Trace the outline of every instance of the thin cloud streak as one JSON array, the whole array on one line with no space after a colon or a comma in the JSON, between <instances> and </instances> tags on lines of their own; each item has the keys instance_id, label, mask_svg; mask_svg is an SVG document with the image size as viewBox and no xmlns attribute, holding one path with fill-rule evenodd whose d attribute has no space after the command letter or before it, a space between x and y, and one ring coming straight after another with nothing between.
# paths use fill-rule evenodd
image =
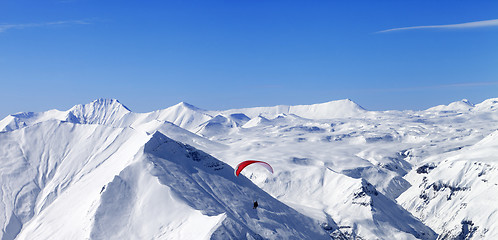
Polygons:
<instances>
[{"instance_id":1,"label":"thin cloud streak","mask_svg":"<svg viewBox=\"0 0 498 240\"><path fill-rule=\"evenodd\" d=\"M424 86L413 87L401 88L393 88L375 89L371 89L368 91L387 92L394 92L415 91L429 90L438 89L456 88L469 87L476 87L493 86L497 86L498 82L469 82L467 83L459 83L442 85Z\"/></svg>"},{"instance_id":2,"label":"thin cloud streak","mask_svg":"<svg viewBox=\"0 0 498 240\"><path fill-rule=\"evenodd\" d=\"M72 21L60 21L52 22L38 23L18 24L0 24L0 33L13 29L21 29L30 28L41 27L59 25L72 25L76 24L81 25L86 24L90 24L90 22L82 20L74 20Z\"/></svg>"},{"instance_id":3,"label":"thin cloud streak","mask_svg":"<svg viewBox=\"0 0 498 240\"><path fill-rule=\"evenodd\" d=\"M498 85L498 82L476 82L472 83L473 82L469 83L463 83L451 84L438 86L441 87L470 87L487 86Z\"/></svg>"},{"instance_id":4,"label":"thin cloud streak","mask_svg":"<svg viewBox=\"0 0 498 240\"><path fill-rule=\"evenodd\" d=\"M417 26L407 27L395 28L379 31L375 33L383 33L395 31L409 30L422 29L460 29L475 28L490 27L494 27L498 26L498 19L492 19L494 20L477 21L457 24L439 25Z\"/></svg>"}]
</instances>

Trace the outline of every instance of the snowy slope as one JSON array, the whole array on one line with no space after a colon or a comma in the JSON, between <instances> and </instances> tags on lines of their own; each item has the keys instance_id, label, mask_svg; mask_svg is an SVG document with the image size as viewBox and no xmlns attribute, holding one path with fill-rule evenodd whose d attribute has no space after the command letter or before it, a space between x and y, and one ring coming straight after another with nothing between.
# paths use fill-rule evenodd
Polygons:
<instances>
[{"instance_id":1,"label":"snowy slope","mask_svg":"<svg viewBox=\"0 0 498 240\"><path fill-rule=\"evenodd\" d=\"M437 228L424 220L413 218L409 212L419 219L420 215L411 208L403 209L405 205L399 206L396 198L418 183L405 174L414 172L426 158L441 154L452 153L475 144L497 128L497 115L494 109L495 100L487 100L471 109L466 109L464 113L458 108L451 110L404 111L366 112L351 118L307 119L285 114L269 117L268 111L260 113L256 111L252 113L245 110L229 110L235 112L239 111L249 116L254 116L243 128L229 134L210 135L210 140L228 145L230 150L211 151L214 155L233 166L244 159L257 159L269 161L279 171L277 175L269 176L256 171L245 173L259 186L274 196L303 213L327 223L342 232L342 236L347 235L370 239L380 237L384 239L417 237L430 239L435 236L423 224L432 228L442 235L449 230L445 228ZM364 204L355 204L354 197L367 185L371 183L378 195L370 196L366 194ZM327 181L332 172L344 180ZM396 209L402 209L395 214L391 213ZM384 222L378 223L379 215ZM417 223L419 227L410 229Z\"/></svg>"},{"instance_id":2,"label":"snowy slope","mask_svg":"<svg viewBox=\"0 0 498 240\"><path fill-rule=\"evenodd\" d=\"M68 111L66 120L73 123L87 123L92 124L111 125L116 124L116 122L120 120L126 115L130 114L130 110L118 101L114 99L98 99L89 104L83 105L79 105L75 106Z\"/></svg>"},{"instance_id":3,"label":"snowy slope","mask_svg":"<svg viewBox=\"0 0 498 240\"><path fill-rule=\"evenodd\" d=\"M188 130L192 130L196 128L201 124L213 118L213 117L205 112L205 111L183 102L163 110L158 111L151 115L157 115L157 119L164 121L168 121Z\"/></svg>"},{"instance_id":4,"label":"snowy slope","mask_svg":"<svg viewBox=\"0 0 498 240\"><path fill-rule=\"evenodd\" d=\"M229 163L234 164L245 159L259 159L267 161L279 172L272 177L258 171L248 171L244 173L266 191L305 214L333 226L333 230L342 231L344 235L354 236L369 239L376 237L406 239L416 238L431 239L434 233L384 194L394 194L409 187L396 172L385 169L391 166L394 168L398 166L402 173L402 166L397 159L376 159L376 155L362 149L369 144L366 139L372 138L374 143L382 142L384 144L392 142L392 138L381 132L377 135L385 137L385 139L378 139L368 132L368 138L356 133L345 134L346 129L341 130L338 123L333 125L320 122L313 124L303 119L290 116L282 116L271 121L271 124L260 126L255 129L245 129L225 142L231 147L230 151L221 151L214 154ZM364 186L372 186L371 196L363 192ZM243 141L229 142L240 137ZM376 187L370 185L369 181L377 185ZM227 137L223 134L219 140ZM376 191L377 186L383 191ZM390 211L398 211L392 215ZM343 127L349 129L350 125Z\"/></svg>"},{"instance_id":5,"label":"snowy slope","mask_svg":"<svg viewBox=\"0 0 498 240\"><path fill-rule=\"evenodd\" d=\"M484 101L481 103L477 104L473 110L477 112L494 112L498 111L498 98L491 98L493 99L488 99Z\"/></svg>"},{"instance_id":6,"label":"snowy slope","mask_svg":"<svg viewBox=\"0 0 498 240\"><path fill-rule=\"evenodd\" d=\"M406 208L411 211L435 230L441 233L440 239L452 239L459 238L464 239L479 238L494 239L498 238L498 228L496 227L498 207L496 203L498 199L498 131L491 134L471 147L460 150L450 154L444 154L433 156L425 160L423 164L407 176L414 185L399 197L398 201Z\"/></svg>"},{"instance_id":7,"label":"snowy slope","mask_svg":"<svg viewBox=\"0 0 498 240\"><path fill-rule=\"evenodd\" d=\"M27 222L43 213L50 206L55 202L59 202L64 193L70 189L76 189L85 196L92 196L91 192L96 192L93 196L98 195L98 189L107 182L111 180L114 174L126 166L138 149L148 138L146 134L140 133L128 128L124 129L114 128L96 125L77 125L52 120L18 130L0 134L0 158L1 198L0 207L3 213L0 218L0 226L2 226L3 239L12 239ZM77 197L70 205L65 205L66 210L62 212L71 211L82 216L75 223L85 220L86 209L78 208L83 205L82 198ZM81 184L81 179L88 179L89 173L95 173L95 169L99 169L99 174L93 178L89 184ZM102 166L108 166L105 171L100 170ZM72 188L76 183L81 188ZM59 215L66 215L59 211Z\"/></svg>"},{"instance_id":8,"label":"snowy slope","mask_svg":"<svg viewBox=\"0 0 498 240\"><path fill-rule=\"evenodd\" d=\"M332 220L329 224L335 224L334 231L353 238L358 237L369 239L373 237L383 239L434 239L436 235L433 231L398 205L392 200L386 197L365 180L352 178L328 169L323 169L307 167L290 172L280 173L278 177L265 183L263 189L276 195L281 199L302 212L326 222ZM280 179L288 179L297 177L300 181L294 181L290 184L284 184Z\"/></svg>"},{"instance_id":9,"label":"snowy slope","mask_svg":"<svg viewBox=\"0 0 498 240\"><path fill-rule=\"evenodd\" d=\"M458 112L462 112L469 111L474 108L474 106L471 102L466 99L464 99L462 100L457 102L453 102L447 105L441 105L427 109L427 111L446 111L450 112L451 111Z\"/></svg>"},{"instance_id":10,"label":"snowy slope","mask_svg":"<svg viewBox=\"0 0 498 240\"><path fill-rule=\"evenodd\" d=\"M208 112L183 102L165 109L147 113L134 113L116 100L100 99L88 104L78 105L66 111L52 110L40 113L22 113L11 115L0 121L0 199L2 239L30 239L34 236L44 239L99 239L190 239L194 236L200 239L246 239L270 238L318 239L328 234L333 239L496 239L495 202L496 169L498 117L498 99L490 99L474 105L465 100L420 111L367 111L348 99L312 105L263 107ZM233 176L232 168L247 158L268 161L276 171L273 175L256 167L246 168L238 179ZM257 198L262 207L255 212L250 205Z\"/></svg>"},{"instance_id":11,"label":"snowy slope","mask_svg":"<svg viewBox=\"0 0 498 240\"><path fill-rule=\"evenodd\" d=\"M304 118L315 119L345 118L350 117L356 117L367 112L360 106L347 98L343 100L331 101L326 103L307 105L300 105L292 106L282 105L271 107L260 107L240 109L235 109L223 111L223 112L228 114L235 113L242 113L251 118L258 116L273 118L280 114L294 114Z\"/></svg>"},{"instance_id":12,"label":"snowy slope","mask_svg":"<svg viewBox=\"0 0 498 240\"><path fill-rule=\"evenodd\" d=\"M52 120L0 135L2 144L0 164L2 184L0 208L6 213L0 220L2 227L2 239L31 239L35 236L39 239L155 239L189 239L203 236L207 239L238 239L242 236L252 239L326 239L325 233L316 221L302 215L270 196L244 177L235 178L231 167L190 146L176 142L159 133L151 135L128 128L116 128L99 125L76 124ZM261 202L261 207L257 210L252 209L253 198Z\"/></svg>"}]
</instances>

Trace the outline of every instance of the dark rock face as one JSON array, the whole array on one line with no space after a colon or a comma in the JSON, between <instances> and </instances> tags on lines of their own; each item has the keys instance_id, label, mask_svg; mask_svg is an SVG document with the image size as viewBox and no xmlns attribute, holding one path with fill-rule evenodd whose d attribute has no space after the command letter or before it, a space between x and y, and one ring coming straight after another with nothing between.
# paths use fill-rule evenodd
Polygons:
<instances>
[{"instance_id":1,"label":"dark rock face","mask_svg":"<svg viewBox=\"0 0 498 240\"><path fill-rule=\"evenodd\" d=\"M415 170L419 174L428 174L432 169L436 168L436 166L427 164L426 164L422 166L421 166Z\"/></svg>"}]
</instances>

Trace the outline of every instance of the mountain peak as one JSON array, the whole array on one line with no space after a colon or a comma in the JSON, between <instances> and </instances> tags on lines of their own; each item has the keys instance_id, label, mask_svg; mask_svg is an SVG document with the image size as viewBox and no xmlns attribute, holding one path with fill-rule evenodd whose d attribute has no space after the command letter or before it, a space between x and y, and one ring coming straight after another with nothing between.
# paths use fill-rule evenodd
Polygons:
<instances>
[{"instance_id":1,"label":"mountain peak","mask_svg":"<svg viewBox=\"0 0 498 240\"><path fill-rule=\"evenodd\" d=\"M201 111L203 110L193 105L183 101L173 106L175 108L186 108L192 110L198 111L201 110Z\"/></svg>"},{"instance_id":2,"label":"mountain peak","mask_svg":"<svg viewBox=\"0 0 498 240\"><path fill-rule=\"evenodd\" d=\"M309 105L305 105L289 106L289 112L305 118L318 119L336 118L349 117L355 117L363 114L367 111L364 108L349 99L339 100L331 101L323 103Z\"/></svg>"},{"instance_id":3,"label":"mountain peak","mask_svg":"<svg viewBox=\"0 0 498 240\"><path fill-rule=\"evenodd\" d=\"M476 111L496 111L497 108L498 110L498 98L493 98L485 100L483 102L476 105L474 109Z\"/></svg>"},{"instance_id":4,"label":"mountain peak","mask_svg":"<svg viewBox=\"0 0 498 240\"><path fill-rule=\"evenodd\" d=\"M341 106L348 107L354 109L363 110L367 110L352 100L348 98L347 99L337 100L335 100L319 104L313 104L316 105L334 105L338 106L343 105Z\"/></svg>"},{"instance_id":5,"label":"mountain peak","mask_svg":"<svg viewBox=\"0 0 498 240\"><path fill-rule=\"evenodd\" d=\"M71 108L68 112L68 120L72 122L83 123L98 124L111 123L116 121L120 119L125 115L131 112L128 108L115 99L107 99L101 98L84 105L77 105Z\"/></svg>"},{"instance_id":6,"label":"mountain peak","mask_svg":"<svg viewBox=\"0 0 498 240\"><path fill-rule=\"evenodd\" d=\"M117 99L113 99L99 98L86 105L100 106L104 107L115 108L123 108L126 110L131 112L131 110L127 107L121 103Z\"/></svg>"},{"instance_id":7,"label":"mountain peak","mask_svg":"<svg viewBox=\"0 0 498 240\"><path fill-rule=\"evenodd\" d=\"M327 239L325 232L321 229L316 221L297 212L262 190L244 176L235 176L230 166L206 153L191 146L174 140L159 132L155 132L149 142L145 144L143 159L151 166L149 173L154 176L154 183L158 183L170 189L177 196L172 203L163 202L173 198L156 201L159 206L154 206L154 214L159 210L171 205L180 203L191 207L182 212L187 212L191 209L201 210L203 216L227 216L219 219L218 223L211 226L210 239L245 239L244 235L248 239L263 239ZM160 214L163 219L161 223L169 221L177 221L182 218L177 215L176 219L168 216L170 214ZM256 197L261 204L257 211L253 209L251 200ZM136 184L138 188L143 187L148 189L153 186L141 184ZM199 231L199 228L191 228L187 231ZM142 178L143 174L136 174ZM117 194L122 192L120 188ZM122 203L118 202L114 206ZM182 213L186 217L190 217Z\"/></svg>"},{"instance_id":8,"label":"mountain peak","mask_svg":"<svg viewBox=\"0 0 498 240\"><path fill-rule=\"evenodd\" d=\"M463 100L453 102L447 105L441 105L437 106L427 109L429 111L450 112L456 112L469 111L476 106L466 99L461 99Z\"/></svg>"},{"instance_id":9,"label":"mountain peak","mask_svg":"<svg viewBox=\"0 0 498 240\"><path fill-rule=\"evenodd\" d=\"M461 102L467 104L471 106L474 106L474 104L473 104L467 99L462 99Z\"/></svg>"},{"instance_id":10,"label":"mountain peak","mask_svg":"<svg viewBox=\"0 0 498 240\"><path fill-rule=\"evenodd\" d=\"M266 118L274 118L281 114L293 114L300 117L310 119L321 119L344 118L364 116L363 115L368 111L350 99L344 99L342 100L338 100L315 104L307 105L294 105L290 106L286 105L280 105L269 107L258 107L239 109L234 109L223 111L224 114L237 113L242 113L251 118L259 116L263 116Z\"/></svg>"}]
</instances>

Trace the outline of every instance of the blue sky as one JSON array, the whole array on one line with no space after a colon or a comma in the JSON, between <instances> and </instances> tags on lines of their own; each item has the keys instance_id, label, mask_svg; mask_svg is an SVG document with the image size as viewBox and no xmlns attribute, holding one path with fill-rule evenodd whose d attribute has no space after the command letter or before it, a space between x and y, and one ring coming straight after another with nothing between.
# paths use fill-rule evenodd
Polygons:
<instances>
[{"instance_id":1,"label":"blue sky","mask_svg":"<svg viewBox=\"0 0 498 240\"><path fill-rule=\"evenodd\" d=\"M135 112L145 112L165 108L182 101L210 110L258 106L309 104L349 98L369 110L412 109L417 110L466 98L475 104L498 95L498 1L256 1L143 1L49 0L43 1L9 0L0 2L0 118L12 113L26 111L65 110L76 104L87 103L98 98L116 98Z\"/></svg>"}]
</instances>

